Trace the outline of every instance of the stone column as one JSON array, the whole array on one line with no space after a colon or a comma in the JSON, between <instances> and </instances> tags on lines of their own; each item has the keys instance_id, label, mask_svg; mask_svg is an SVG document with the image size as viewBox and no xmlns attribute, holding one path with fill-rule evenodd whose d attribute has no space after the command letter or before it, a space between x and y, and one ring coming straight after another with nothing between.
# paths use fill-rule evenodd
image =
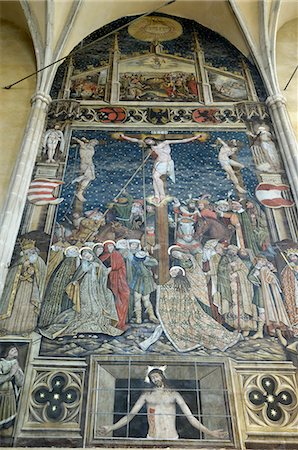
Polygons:
<instances>
[{"instance_id":1,"label":"stone column","mask_svg":"<svg viewBox=\"0 0 298 450\"><path fill-rule=\"evenodd\" d=\"M281 153L291 187L292 187L293 195L297 205L298 203L298 152L297 143L287 111L286 106L286 99L280 94L276 94L267 98L266 103L269 109L275 132L279 145L279 149Z\"/></svg>"},{"instance_id":2,"label":"stone column","mask_svg":"<svg viewBox=\"0 0 298 450\"><path fill-rule=\"evenodd\" d=\"M0 298L2 293L7 273L21 221L26 200L26 196L31 179L34 166L43 131L46 118L48 105L49 105L52 97L42 92L37 92L32 98L31 103L32 107L18 157L12 177L2 215L0 226Z\"/></svg>"}]
</instances>

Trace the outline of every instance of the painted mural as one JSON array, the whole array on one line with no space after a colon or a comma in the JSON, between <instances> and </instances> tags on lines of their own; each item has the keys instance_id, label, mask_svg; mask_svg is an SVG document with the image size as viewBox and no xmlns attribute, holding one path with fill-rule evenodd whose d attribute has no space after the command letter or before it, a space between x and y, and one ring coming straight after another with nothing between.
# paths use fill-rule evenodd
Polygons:
<instances>
[{"instance_id":1,"label":"painted mural","mask_svg":"<svg viewBox=\"0 0 298 450\"><path fill-rule=\"evenodd\" d=\"M93 445L156 445L156 441L169 445L178 438L183 445L195 447L210 440L236 449L239 441L233 401L227 392L233 390L229 364L272 363L296 360L295 347L298 335L298 273L297 214L269 115L262 101L265 95L255 68L221 37L190 21L154 14L103 40L108 28L88 37L87 49L72 56L57 75L52 94L59 92L60 102L53 102L28 193L26 207L0 306L0 330L4 345L0 368L0 432L6 443L25 445L34 438L35 445L46 436L47 442L64 446ZM273 427L287 421L294 426L297 397L293 383L282 384L277 376L265 375L257 381L251 378L247 402L257 419ZM28 367L28 386L24 390L25 352L31 339L39 344ZM273 407L265 408L271 394ZM22 414L16 414L23 397ZM22 363L18 355L22 346ZM44 432L47 422L52 425Z\"/></svg>"}]
</instances>

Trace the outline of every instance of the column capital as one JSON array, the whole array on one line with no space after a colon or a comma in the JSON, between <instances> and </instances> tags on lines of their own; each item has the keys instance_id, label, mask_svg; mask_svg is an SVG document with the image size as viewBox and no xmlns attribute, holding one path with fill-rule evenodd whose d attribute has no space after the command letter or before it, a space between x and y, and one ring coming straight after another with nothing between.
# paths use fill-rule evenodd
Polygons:
<instances>
[{"instance_id":1,"label":"column capital","mask_svg":"<svg viewBox=\"0 0 298 450\"><path fill-rule=\"evenodd\" d=\"M273 106L274 105L282 104L285 105L286 103L286 98L280 93L276 94L274 94L270 96L266 99L266 103L269 108Z\"/></svg>"},{"instance_id":2,"label":"column capital","mask_svg":"<svg viewBox=\"0 0 298 450\"><path fill-rule=\"evenodd\" d=\"M31 98L31 105L33 105L37 100L41 100L41 102L46 103L44 104L49 105L50 104L52 100L51 96L41 91L37 91Z\"/></svg>"}]
</instances>

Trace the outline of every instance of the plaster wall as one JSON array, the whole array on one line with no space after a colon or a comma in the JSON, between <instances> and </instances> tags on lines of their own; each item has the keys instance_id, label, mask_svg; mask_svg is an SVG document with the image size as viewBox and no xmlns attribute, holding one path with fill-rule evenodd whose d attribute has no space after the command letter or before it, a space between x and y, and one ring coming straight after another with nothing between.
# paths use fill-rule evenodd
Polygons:
<instances>
[{"instance_id":1,"label":"plaster wall","mask_svg":"<svg viewBox=\"0 0 298 450\"><path fill-rule=\"evenodd\" d=\"M277 67L277 72L280 88L287 101L287 107L296 137L298 137L298 112L297 108L298 102L298 95L297 88L298 74L297 70L286 90L284 90L290 78L294 71L297 64L298 51L297 47L298 31L298 19L287 22L278 32L276 49Z\"/></svg>"},{"instance_id":2,"label":"plaster wall","mask_svg":"<svg viewBox=\"0 0 298 450\"><path fill-rule=\"evenodd\" d=\"M2 207L19 150L22 138L27 121L30 108L30 99L35 89L35 77L32 77L11 89L10 90L0 89L0 128L1 140L0 163L0 207ZM36 70L35 63L34 54L31 41L28 35L14 24L5 20L1 20L1 27L0 38L1 46L0 50L1 56L1 66L0 70L1 88L12 83Z\"/></svg>"}]
</instances>

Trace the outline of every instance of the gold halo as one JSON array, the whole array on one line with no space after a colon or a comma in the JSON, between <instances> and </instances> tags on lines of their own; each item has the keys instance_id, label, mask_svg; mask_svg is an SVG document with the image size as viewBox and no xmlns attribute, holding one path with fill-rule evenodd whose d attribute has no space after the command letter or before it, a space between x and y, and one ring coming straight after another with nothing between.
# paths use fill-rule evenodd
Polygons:
<instances>
[{"instance_id":1,"label":"gold halo","mask_svg":"<svg viewBox=\"0 0 298 450\"><path fill-rule=\"evenodd\" d=\"M76 246L69 246L67 247L66 247L64 251L64 255L66 256L66 252L71 249L77 249L80 254L80 251L78 247Z\"/></svg>"},{"instance_id":2,"label":"gold halo","mask_svg":"<svg viewBox=\"0 0 298 450\"><path fill-rule=\"evenodd\" d=\"M105 246L105 244L114 244L112 245L116 246L116 242L112 240L107 240L103 242L103 246Z\"/></svg>"},{"instance_id":3,"label":"gold halo","mask_svg":"<svg viewBox=\"0 0 298 450\"><path fill-rule=\"evenodd\" d=\"M183 276L187 275L186 274L185 269L180 266L172 266L170 269L170 274L173 269L178 269L182 271Z\"/></svg>"},{"instance_id":4,"label":"gold halo","mask_svg":"<svg viewBox=\"0 0 298 450\"><path fill-rule=\"evenodd\" d=\"M182 253L186 253L185 252L179 245L175 244L171 246L168 249L168 254L170 255L172 253L173 249L178 250L176 251L181 251Z\"/></svg>"},{"instance_id":5,"label":"gold halo","mask_svg":"<svg viewBox=\"0 0 298 450\"><path fill-rule=\"evenodd\" d=\"M158 42L169 41L175 39L181 35L183 31L181 24L175 20L166 17L154 16L147 16L130 25L128 28L128 33L134 38L142 41L153 42Z\"/></svg>"},{"instance_id":6,"label":"gold halo","mask_svg":"<svg viewBox=\"0 0 298 450\"><path fill-rule=\"evenodd\" d=\"M95 247L99 246L102 246L102 248L104 244L100 242L96 243L95 243L92 248L92 251Z\"/></svg>"},{"instance_id":7,"label":"gold halo","mask_svg":"<svg viewBox=\"0 0 298 450\"><path fill-rule=\"evenodd\" d=\"M91 248L87 246L83 246L83 248L82 246L79 252L80 254L79 256L81 260L82 258L82 251L87 250L88 250L94 255L92 248Z\"/></svg>"}]
</instances>

